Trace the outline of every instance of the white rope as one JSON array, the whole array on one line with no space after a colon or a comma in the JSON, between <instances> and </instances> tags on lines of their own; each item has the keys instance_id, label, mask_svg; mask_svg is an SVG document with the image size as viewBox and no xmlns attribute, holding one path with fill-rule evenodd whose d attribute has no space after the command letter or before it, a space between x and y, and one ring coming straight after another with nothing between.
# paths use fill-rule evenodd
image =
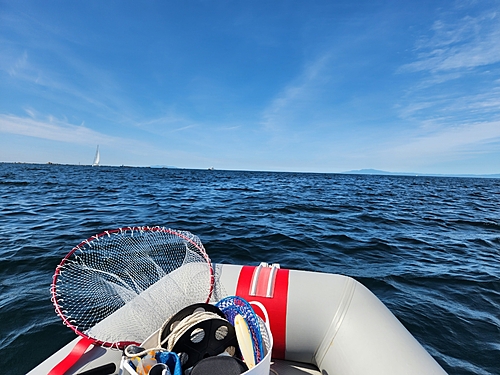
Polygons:
<instances>
[{"instance_id":1,"label":"white rope","mask_svg":"<svg viewBox=\"0 0 500 375\"><path fill-rule=\"evenodd\" d=\"M174 327L169 335L161 342L161 332L164 332L166 321L160 330L158 337L158 345L161 346L167 343L166 350L171 351L180 337L181 337L194 325L207 320L215 319L219 319L224 321L228 321L217 314L211 312L203 311L195 311L194 313L188 316L183 319Z\"/></svg>"},{"instance_id":2,"label":"white rope","mask_svg":"<svg viewBox=\"0 0 500 375\"><path fill-rule=\"evenodd\" d=\"M168 336L163 340L161 340L162 334L167 327L165 326L169 323L173 324L177 322L170 322L171 318L165 321L158 333L157 348L144 348L144 350L140 352L129 353L125 349L125 355L130 358L136 357L140 357L151 351L172 351L179 338L181 337L194 325L207 320L215 319L219 319L227 322L228 321L215 313L204 311L195 311L194 313L186 317L177 323ZM167 343L166 348L162 346Z\"/></svg>"}]
</instances>

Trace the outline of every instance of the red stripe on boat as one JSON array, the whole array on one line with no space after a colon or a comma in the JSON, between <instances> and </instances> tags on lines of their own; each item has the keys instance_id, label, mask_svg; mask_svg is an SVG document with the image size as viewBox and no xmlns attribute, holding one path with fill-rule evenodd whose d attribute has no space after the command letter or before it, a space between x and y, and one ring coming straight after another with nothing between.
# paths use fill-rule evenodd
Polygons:
<instances>
[{"instance_id":1,"label":"red stripe on boat","mask_svg":"<svg viewBox=\"0 0 500 375\"><path fill-rule=\"evenodd\" d=\"M76 364L90 346L95 343L95 340L87 337L82 337L73 348L71 352L48 373L48 375L64 375L72 366Z\"/></svg>"},{"instance_id":2,"label":"red stripe on boat","mask_svg":"<svg viewBox=\"0 0 500 375\"><path fill-rule=\"evenodd\" d=\"M270 299L259 293L255 296L250 295L250 290L254 272L257 267L251 266L243 266L239 276L236 294L249 302L257 301L263 304L267 311L269 318L269 323L273 337L274 342L272 354L272 358L281 359L285 359L286 339L287 309L289 277L289 270L285 269L278 269L276 275L274 290ZM258 280L257 290L261 291L268 286L269 274L265 272L266 277ZM253 306L258 315L265 319L263 315L256 306Z\"/></svg>"}]
</instances>

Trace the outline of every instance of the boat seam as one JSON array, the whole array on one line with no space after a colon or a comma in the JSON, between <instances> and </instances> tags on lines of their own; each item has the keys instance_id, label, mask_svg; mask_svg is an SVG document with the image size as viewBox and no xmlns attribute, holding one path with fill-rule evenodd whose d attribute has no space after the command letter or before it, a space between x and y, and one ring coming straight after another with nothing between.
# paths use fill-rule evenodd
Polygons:
<instances>
[{"instance_id":1,"label":"boat seam","mask_svg":"<svg viewBox=\"0 0 500 375\"><path fill-rule=\"evenodd\" d=\"M356 288L356 284L355 280L349 277L346 277L346 281L341 300L336 312L335 313L329 327L320 344L316 350L313 357L318 367L322 367L320 365L323 361L339 330L348 311Z\"/></svg>"}]
</instances>

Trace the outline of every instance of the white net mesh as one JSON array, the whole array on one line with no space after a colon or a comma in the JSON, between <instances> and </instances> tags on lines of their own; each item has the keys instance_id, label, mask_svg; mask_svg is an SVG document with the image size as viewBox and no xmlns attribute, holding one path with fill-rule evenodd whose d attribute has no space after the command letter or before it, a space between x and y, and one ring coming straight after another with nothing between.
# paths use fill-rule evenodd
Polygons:
<instances>
[{"instance_id":1,"label":"white net mesh","mask_svg":"<svg viewBox=\"0 0 500 375\"><path fill-rule=\"evenodd\" d=\"M94 338L108 346L120 342L142 342L162 325L165 320L184 307L199 302L206 302L210 299L213 287L213 274L210 261L199 239L189 232L172 230L158 227L143 227L120 229L107 232L93 237L74 248L57 268L52 288L53 300L57 312L66 324L76 331Z\"/></svg>"}]
</instances>

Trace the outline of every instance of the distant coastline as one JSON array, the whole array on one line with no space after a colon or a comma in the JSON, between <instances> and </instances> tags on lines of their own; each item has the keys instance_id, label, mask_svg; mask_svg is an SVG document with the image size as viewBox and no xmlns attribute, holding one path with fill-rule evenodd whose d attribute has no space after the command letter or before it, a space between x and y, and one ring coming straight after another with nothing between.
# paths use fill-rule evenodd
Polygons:
<instances>
[{"instance_id":1,"label":"distant coastline","mask_svg":"<svg viewBox=\"0 0 500 375\"><path fill-rule=\"evenodd\" d=\"M392 172L374 169L366 169L352 170L341 172L326 172L282 171L270 171L248 170L228 170L226 171L262 172L285 173L302 173L337 174L360 175L389 176L427 177L451 177L474 178L500 178L500 173L494 174L440 174L404 172ZM141 168L164 169L181 169L206 170L206 168L186 168L173 166L163 165L137 166L129 165L102 165L103 167L116 168L124 167L131 168ZM91 166L91 164L69 164L50 162L43 163L31 162L6 162L0 161L0 164L52 165L67 166ZM215 170L211 166L208 170ZM219 169L219 171L224 171L223 169Z\"/></svg>"},{"instance_id":2,"label":"distant coastline","mask_svg":"<svg viewBox=\"0 0 500 375\"><path fill-rule=\"evenodd\" d=\"M500 178L500 174L437 174L421 173L399 172L390 172L381 170L371 169L361 169L359 170L353 170L349 171L341 172L341 174L367 175L382 175L405 176L418 176L441 177L459 177L482 178Z\"/></svg>"}]
</instances>

